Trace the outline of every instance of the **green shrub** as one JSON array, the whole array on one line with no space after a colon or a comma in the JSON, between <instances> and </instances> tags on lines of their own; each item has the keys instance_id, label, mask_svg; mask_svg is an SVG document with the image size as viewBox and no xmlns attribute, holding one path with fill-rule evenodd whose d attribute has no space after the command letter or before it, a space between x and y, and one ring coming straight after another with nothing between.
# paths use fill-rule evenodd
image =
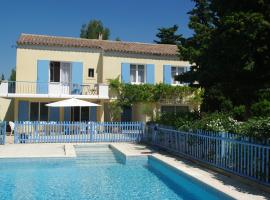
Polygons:
<instances>
[{"instance_id":1,"label":"green shrub","mask_svg":"<svg viewBox=\"0 0 270 200\"><path fill-rule=\"evenodd\" d=\"M243 105L239 105L241 106L237 106L233 108L232 113L233 118L237 120L241 120L241 121L245 119L246 107Z\"/></svg>"},{"instance_id":2,"label":"green shrub","mask_svg":"<svg viewBox=\"0 0 270 200\"><path fill-rule=\"evenodd\" d=\"M233 105L232 101L228 99L223 99L225 100L222 100L220 104L220 108L222 112L229 112L233 109Z\"/></svg>"},{"instance_id":3,"label":"green shrub","mask_svg":"<svg viewBox=\"0 0 270 200\"><path fill-rule=\"evenodd\" d=\"M216 112L217 113L206 114L206 115L202 117L202 119L195 122L194 121L193 128L194 129L198 129L210 131L219 132L239 132L239 126L241 123L236 120L235 120L228 114L224 113L220 113Z\"/></svg>"},{"instance_id":4,"label":"green shrub","mask_svg":"<svg viewBox=\"0 0 270 200\"><path fill-rule=\"evenodd\" d=\"M266 88L268 89L263 89L259 90L257 95L259 100L265 100L263 99L268 100L270 100L270 88Z\"/></svg>"},{"instance_id":5,"label":"green shrub","mask_svg":"<svg viewBox=\"0 0 270 200\"><path fill-rule=\"evenodd\" d=\"M191 129L192 127L192 123L200 118L199 117L198 113L194 112L186 112L184 113L179 113L175 114L169 113L165 113L160 116L159 120L156 121L157 123L169 126L172 126L180 130L187 131Z\"/></svg>"},{"instance_id":6,"label":"green shrub","mask_svg":"<svg viewBox=\"0 0 270 200\"><path fill-rule=\"evenodd\" d=\"M208 131L219 132L224 132L240 134L253 137L259 138L262 140L270 138L270 117L259 117L251 118L245 122L241 122L233 119L231 115L226 113L221 113L215 112L217 113L204 114L200 116L196 113L186 113L174 115L175 114L163 114L160 118L156 123L175 127L179 130L186 131L204 130Z\"/></svg>"},{"instance_id":7,"label":"green shrub","mask_svg":"<svg viewBox=\"0 0 270 200\"><path fill-rule=\"evenodd\" d=\"M253 116L260 117L270 117L270 101L266 100L262 100L256 103L251 106L251 111L253 115Z\"/></svg>"},{"instance_id":8,"label":"green shrub","mask_svg":"<svg viewBox=\"0 0 270 200\"><path fill-rule=\"evenodd\" d=\"M259 117L254 117L256 118L251 118L247 121L242 124L240 128L240 133L241 133L248 136L256 137L261 139L265 139L270 138L270 117L263 117L265 118Z\"/></svg>"}]
</instances>

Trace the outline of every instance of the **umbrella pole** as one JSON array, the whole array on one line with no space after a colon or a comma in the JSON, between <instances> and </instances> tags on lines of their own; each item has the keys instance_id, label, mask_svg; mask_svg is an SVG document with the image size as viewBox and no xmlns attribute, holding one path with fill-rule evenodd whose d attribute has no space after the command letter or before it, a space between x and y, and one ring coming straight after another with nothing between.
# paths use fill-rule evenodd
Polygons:
<instances>
[{"instance_id":1,"label":"umbrella pole","mask_svg":"<svg viewBox=\"0 0 270 200\"><path fill-rule=\"evenodd\" d=\"M81 106L80 109L79 116L79 120L81 123Z\"/></svg>"}]
</instances>

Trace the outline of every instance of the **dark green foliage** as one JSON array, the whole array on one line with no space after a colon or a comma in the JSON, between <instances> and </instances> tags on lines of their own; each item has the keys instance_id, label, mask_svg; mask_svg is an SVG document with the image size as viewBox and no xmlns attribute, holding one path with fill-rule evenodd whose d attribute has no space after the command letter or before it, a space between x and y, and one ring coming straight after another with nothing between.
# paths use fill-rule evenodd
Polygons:
<instances>
[{"instance_id":1,"label":"dark green foliage","mask_svg":"<svg viewBox=\"0 0 270 200\"><path fill-rule=\"evenodd\" d=\"M0 82L1 84L2 80L5 80L4 74L1 74Z\"/></svg>"},{"instance_id":2,"label":"dark green foliage","mask_svg":"<svg viewBox=\"0 0 270 200\"><path fill-rule=\"evenodd\" d=\"M268 1L246 0L229 0L225 3L217 0L194 0L195 4L195 8L190 13L190 18L189 27L194 30L194 34L191 38L186 38L179 46L181 58L196 64L192 67L192 71L178 77L178 79L192 84L194 80L198 80L200 86L205 89L204 102L202 108L205 111L222 111L231 109L236 106L241 105L245 105L248 110L250 105L256 101L259 90L270 88L270 27L270 10Z\"/></svg>"},{"instance_id":3,"label":"dark green foliage","mask_svg":"<svg viewBox=\"0 0 270 200\"><path fill-rule=\"evenodd\" d=\"M260 101L256 103L254 103L251 107L251 111L254 116L261 117L270 117L270 101L266 100L261 100L263 101ZM270 133L270 128L269 131Z\"/></svg>"},{"instance_id":4,"label":"dark green foliage","mask_svg":"<svg viewBox=\"0 0 270 200\"><path fill-rule=\"evenodd\" d=\"M120 37L116 37L115 40L116 41L121 41Z\"/></svg>"},{"instance_id":5,"label":"dark green foliage","mask_svg":"<svg viewBox=\"0 0 270 200\"><path fill-rule=\"evenodd\" d=\"M102 34L102 39L104 40L108 40L110 35L110 30L102 25L104 24L99 20L92 20L87 24L82 25L80 36L82 38L93 39L97 39L99 38L99 34Z\"/></svg>"},{"instance_id":6,"label":"dark green foliage","mask_svg":"<svg viewBox=\"0 0 270 200\"><path fill-rule=\"evenodd\" d=\"M171 126L183 131L188 131L192 129L194 121L198 120L200 117L198 113L196 112L188 112L184 113L179 113L175 114L167 113L162 114L160 117L156 122L157 123L169 126Z\"/></svg>"},{"instance_id":7,"label":"dark green foliage","mask_svg":"<svg viewBox=\"0 0 270 200\"><path fill-rule=\"evenodd\" d=\"M12 69L11 74L9 80L10 81L16 81L16 70L14 69Z\"/></svg>"},{"instance_id":8,"label":"dark green foliage","mask_svg":"<svg viewBox=\"0 0 270 200\"><path fill-rule=\"evenodd\" d=\"M263 140L264 139L270 139L270 117L267 117L263 118L259 117L257 118L251 118L247 121L241 125L241 129L240 132L245 135L250 136L252 136Z\"/></svg>"},{"instance_id":9,"label":"dark green foliage","mask_svg":"<svg viewBox=\"0 0 270 200\"><path fill-rule=\"evenodd\" d=\"M154 40L155 43L162 44L180 44L182 40L182 35L179 35L177 34L178 26L176 25L173 26L168 28L159 28L158 31L159 31L156 35L156 37L160 40Z\"/></svg>"},{"instance_id":10,"label":"dark green foliage","mask_svg":"<svg viewBox=\"0 0 270 200\"><path fill-rule=\"evenodd\" d=\"M266 88L268 89L262 89L258 91L257 95L259 100L265 100L263 99L270 101L270 88Z\"/></svg>"},{"instance_id":11,"label":"dark green foliage","mask_svg":"<svg viewBox=\"0 0 270 200\"><path fill-rule=\"evenodd\" d=\"M204 130L214 132L222 132L233 133L255 137L261 139L270 139L270 117L263 117L265 118L259 117L251 118L244 122L240 122L232 118L231 114L214 112L216 113L211 113L198 115L197 113L165 114L161 115L159 119L154 122L165 125L174 127L179 130L190 132L200 130ZM243 108L237 108L241 110Z\"/></svg>"},{"instance_id":12,"label":"dark green foliage","mask_svg":"<svg viewBox=\"0 0 270 200\"><path fill-rule=\"evenodd\" d=\"M237 106L233 108L231 112L232 112L232 114L233 118L237 120L242 121L245 119L246 109L247 108L243 105L239 105L241 106Z\"/></svg>"}]
</instances>

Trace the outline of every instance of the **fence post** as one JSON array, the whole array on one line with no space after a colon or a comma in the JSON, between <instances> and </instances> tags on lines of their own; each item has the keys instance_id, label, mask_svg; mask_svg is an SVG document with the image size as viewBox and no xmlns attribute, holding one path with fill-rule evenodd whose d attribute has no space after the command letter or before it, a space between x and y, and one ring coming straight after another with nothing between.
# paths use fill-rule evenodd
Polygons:
<instances>
[{"instance_id":1,"label":"fence post","mask_svg":"<svg viewBox=\"0 0 270 200\"><path fill-rule=\"evenodd\" d=\"M226 133L221 133L221 157L224 157L226 154L226 143L225 145L226 141L223 139L226 138Z\"/></svg>"},{"instance_id":2,"label":"fence post","mask_svg":"<svg viewBox=\"0 0 270 200\"><path fill-rule=\"evenodd\" d=\"M140 139L139 137L139 141L140 143L143 139L144 141L145 133L145 129L146 127L144 122L141 122L141 126L142 132L141 130L141 135L139 135Z\"/></svg>"},{"instance_id":3,"label":"fence post","mask_svg":"<svg viewBox=\"0 0 270 200\"><path fill-rule=\"evenodd\" d=\"M4 145L5 144L6 134L6 123L7 122L4 121L0 122L0 144Z\"/></svg>"},{"instance_id":4,"label":"fence post","mask_svg":"<svg viewBox=\"0 0 270 200\"><path fill-rule=\"evenodd\" d=\"M14 122L14 144L18 143L17 142L17 122Z\"/></svg>"},{"instance_id":5,"label":"fence post","mask_svg":"<svg viewBox=\"0 0 270 200\"><path fill-rule=\"evenodd\" d=\"M90 142L93 142L93 133L94 129L93 124L94 126L93 122L90 122Z\"/></svg>"},{"instance_id":6,"label":"fence post","mask_svg":"<svg viewBox=\"0 0 270 200\"><path fill-rule=\"evenodd\" d=\"M7 143L6 142L6 122L4 122L4 133L3 144Z\"/></svg>"}]
</instances>

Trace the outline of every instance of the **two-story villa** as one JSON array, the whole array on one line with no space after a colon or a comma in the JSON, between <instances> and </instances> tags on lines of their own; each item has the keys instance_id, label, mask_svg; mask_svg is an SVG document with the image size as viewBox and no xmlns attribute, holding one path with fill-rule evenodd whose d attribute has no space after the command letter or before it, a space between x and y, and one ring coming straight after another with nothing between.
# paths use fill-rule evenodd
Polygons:
<instances>
[{"instance_id":1,"label":"two-story villa","mask_svg":"<svg viewBox=\"0 0 270 200\"><path fill-rule=\"evenodd\" d=\"M79 121L107 121L108 103L111 99L109 95L108 79L114 79L119 76L122 82L136 84L151 83L149 84L163 83L176 85L181 83L174 80L174 76L188 70L190 65L188 62L180 61L178 57L178 48L174 45L152 44L116 41L47 36L43 35L21 34L17 42L16 78L16 82L2 82L0 86L0 97L10 99L14 99L14 120L25 121L68 121L72 120ZM96 103L101 105L100 107L70 108L48 108L45 104L72 97ZM145 121L146 117L135 108L128 108L124 113L123 120ZM160 105L160 108L171 110L179 109L182 105Z\"/></svg>"}]
</instances>

